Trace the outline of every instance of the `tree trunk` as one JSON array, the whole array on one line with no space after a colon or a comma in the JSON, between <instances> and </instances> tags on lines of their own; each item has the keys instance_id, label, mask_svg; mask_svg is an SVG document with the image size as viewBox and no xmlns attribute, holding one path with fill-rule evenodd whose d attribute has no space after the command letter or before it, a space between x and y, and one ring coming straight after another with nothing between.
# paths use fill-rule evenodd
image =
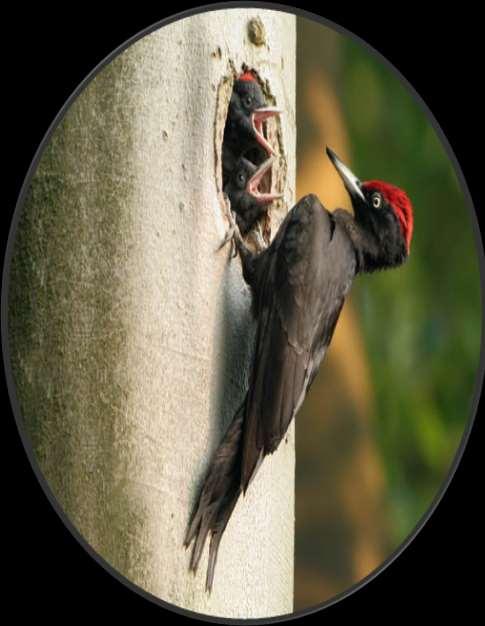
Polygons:
<instances>
[{"instance_id":1,"label":"tree trunk","mask_svg":"<svg viewBox=\"0 0 485 626\"><path fill-rule=\"evenodd\" d=\"M239 502L223 538L211 597L204 590L207 547L197 577L188 574L189 553L181 547L188 520L211 457L245 392L254 336L249 292L242 278L240 260L229 258L229 247L216 252L228 226L221 200L220 145L232 78L245 64L258 70L272 101L286 110L279 127L272 129L281 153L274 182L285 193L285 200L272 216L273 235L285 207L293 205L295 160L295 18L282 12L232 9L198 15L166 26L139 40L98 73L72 105L50 139L28 191L16 235L9 291L9 348L19 406L39 467L61 509L90 546L120 574L160 599L202 613L243 618L265 617L293 611L294 459L293 429L274 455L266 459L246 497ZM266 33L253 21L257 15Z\"/></svg>"}]
</instances>

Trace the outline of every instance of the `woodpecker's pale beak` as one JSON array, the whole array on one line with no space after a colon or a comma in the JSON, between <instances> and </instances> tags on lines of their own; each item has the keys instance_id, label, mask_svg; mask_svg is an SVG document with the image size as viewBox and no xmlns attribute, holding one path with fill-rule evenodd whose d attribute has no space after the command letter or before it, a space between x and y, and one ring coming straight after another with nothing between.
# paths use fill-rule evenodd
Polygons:
<instances>
[{"instance_id":1,"label":"woodpecker's pale beak","mask_svg":"<svg viewBox=\"0 0 485 626\"><path fill-rule=\"evenodd\" d=\"M273 201L282 197L282 194L264 193L259 191L258 188L260 183L267 171L269 171L274 161L274 157L270 157L265 161L263 162L248 181L246 187L246 192L252 195L259 204L268 204Z\"/></svg>"},{"instance_id":2,"label":"woodpecker's pale beak","mask_svg":"<svg viewBox=\"0 0 485 626\"><path fill-rule=\"evenodd\" d=\"M263 122L269 118L281 114L283 111L275 107L261 107L261 108L254 110L251 116L252 125L256 135L256 139L261 146L270 154L275 154L273 147L269 143L264 136L263 131Z\"/></svg>"},{"instance_id":3,"label":"woodpecker's pale beak","mask_svg":"<svg viewBox=\"0 0 485 626\"><path fill-rule=\"evenodd\" d=\"M343 181L344 185L351 197L351 199L358 198L365 202L366 200L361 188L361 182L351 171L346 165L342 163L335 153L327 146L326 151L329 158L335 167Z\"/></svg>"}]
</instances>

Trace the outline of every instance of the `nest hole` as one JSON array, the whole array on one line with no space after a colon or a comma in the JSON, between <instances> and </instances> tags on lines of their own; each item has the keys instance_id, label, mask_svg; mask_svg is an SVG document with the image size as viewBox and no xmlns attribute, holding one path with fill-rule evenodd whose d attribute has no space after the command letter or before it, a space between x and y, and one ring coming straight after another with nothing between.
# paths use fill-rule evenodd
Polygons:
<instances>
[{"instance_id":1,"label":"nest hole","mask_svg":"<svg viewBox=\"0 0 485 626\"><path fill-rule=\"evenodd\" d=\"M224 189L228 181L223 166L223 153L224 133L226 126L231 98L235 82L243 73L250 72L263 92L266 106L277 106L276 100L273 95L268 81L263 81L256 69L243 64L239 73L233 66L229 73L221 79L217 91L217 100L215 130L215 153L216 157L215 168L216 182L221 208L225 214ZM259 185L259 192L283 194L286 175L286 161L283 150L281 124L280 116L274 116L262 122L262 134L275 151L272 167L264 176ZM252 230L259 229L264 241L269 244L271 237L271 215L276 208L281 208L282 200L276 200L271 203L263 216L259 218L246 238L248 238ZM262 147L258 146L245 151L243 155L257 167L270 157Z\"/></svg>"}]
</instances>

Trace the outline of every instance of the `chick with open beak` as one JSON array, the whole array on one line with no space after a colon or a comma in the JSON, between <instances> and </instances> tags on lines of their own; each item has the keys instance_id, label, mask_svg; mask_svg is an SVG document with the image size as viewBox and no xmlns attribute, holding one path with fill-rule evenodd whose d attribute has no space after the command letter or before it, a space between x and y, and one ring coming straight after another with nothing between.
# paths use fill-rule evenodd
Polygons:
<instances>
[{"instance_id":1,"label":"chick with open beak","mask_svg":"<svg viewBox=\"0 0 485 626\"><path fill-rule=\"evenodd\" d=\"M248 156L248 152L261 152L264 158L276 152L265 136L265 122L272 117L280 114L281 110L275 107L267 106L263 92L254 75L248 71L243 74L235 81L230 101L224 134L223 147L223 160L224 182L226 183L238 160L242 156Z\"/></svg>"},{"instance_id":2,"label":"chick with open beak","mask_svg":"<svg viewBox=\"0 0 485 626\"><path fill-rule=\"evenodd\" d=\"M244 157L240 157L237 162L226 185L224 190L230 202L231 209L236 215L236 221L242 235L246 235L261 216L268 210L269 204L282 197L281 194L260 191L260 186L264 177L271 169L275 157L270 157L258 167Z\"/></svg>"}]
</instances>

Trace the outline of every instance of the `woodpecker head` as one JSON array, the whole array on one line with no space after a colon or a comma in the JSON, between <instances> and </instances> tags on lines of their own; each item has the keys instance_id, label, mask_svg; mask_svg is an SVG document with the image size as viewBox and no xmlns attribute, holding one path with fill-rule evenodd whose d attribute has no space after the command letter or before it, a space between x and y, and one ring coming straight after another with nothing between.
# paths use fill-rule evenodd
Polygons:
<instances>
[{"instance_id":1,"label":"woodpecker head","mask_svg":"<svg viewBox=\"0 0 485 626\"><path fill-rule=\"evenodd\" d=\"M248 71L243 74L235 81L229 107L229 117L233 123L237 125L241 133L245 135L247 141L255 141L265 150L267 154L274 154L274 150L264 136L263 129L263 125L264 121L273 116L280 114L280 110L274 107L267 107L263 92L255 77L251 72Z\"/></svg>"},{"instance_id":2,"label":"woodpecker head","mask_svg":"<svg viewBox=\"0 0 485 626\"><path fill-rule=\"evenodd\" d=\"M269 158L258 167L244 157L240 157L224 190L228 197L231 203L231 207L241 218L238 222L243 234L248 231L254 220L252 216L260 214L265 206L277 199L282 198L281 194L268 193L259 191L259 187L266 173L271 169L274 160L273 156Z\"/></svg>"},{"instance_id":3,"label":"woodpecker head","mask_svg":"<svg viewBox=\"0 0 485 626\"><path fill-rule=\"evenodd\" d=\"M259 190L259 187L265 174L271 169L274 160L273 156L269 158L258 167L244 157L240 157L237 162L225 190L232 203L240 204L242 198L247 202L253 202L260 205L266 205L277 199L281 198L281 194L266 193ZM237 205L232 208L237 211Z\"/></svg>"},{"instance_id":4,"label":"woodpecker head","mask_svg":"<svg viewBox=\"0 0 485 626\"><path fill-rule=\"evenodd\" d=\"M363 243L368 257L365 262L370 269L375 269L400 265L409 255L413 229L413 214L411 202L406 193L399 188L391 184L376 180L362 182L344 165L333 151L327 147L327 154L340 176L351 199L355 220L361 228L362 237L367 239Z\"/></svg>"}]
</instances>

